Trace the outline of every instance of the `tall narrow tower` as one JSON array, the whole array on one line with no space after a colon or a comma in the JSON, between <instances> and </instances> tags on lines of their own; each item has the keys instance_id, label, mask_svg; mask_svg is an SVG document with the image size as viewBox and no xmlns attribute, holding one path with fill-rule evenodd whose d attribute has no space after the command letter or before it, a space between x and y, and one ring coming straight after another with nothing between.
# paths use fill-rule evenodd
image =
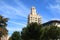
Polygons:
<instances>
[{"instance_id":1,"label":"tall narrow tower","mask_svg":"<svg viewBox=\"0 0 60 40\"><path fill-rule=\"evenodd\" d=\"M28 16L28 24L33 23L31 22L35 23L35 22L39 24L41 24L41 16L38 15L34 6L33 8L32 6L31 11L31 12Z\"/></svg>"}]
</instances>

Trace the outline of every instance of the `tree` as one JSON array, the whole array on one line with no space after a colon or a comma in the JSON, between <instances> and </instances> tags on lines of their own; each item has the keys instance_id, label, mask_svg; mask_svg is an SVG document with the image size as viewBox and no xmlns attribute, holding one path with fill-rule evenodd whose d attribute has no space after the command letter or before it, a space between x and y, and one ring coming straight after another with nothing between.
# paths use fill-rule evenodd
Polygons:
<instances>
[{"instance_id":1,"label":"tree","mask_svg":"<svg viewBox=\"0 0 60 40\"><path fill-rule=\"evenodd\" d=\"M1 40L1 38L3 35L7 35L8 34L8 30L6 29L7 23L6 23L8 20L8 18L4 18L4 17L0 15L0 39Z\"/></svg>"},{"instance_id":2,"label":"tree","mask_svg":"<svg viewBox=\"0 0 60 40\"><path fill-rule=\"evenodd\" d=\"M40 39L43 40L49 40L48 37L47 33L49 29L49 27L43 27L42 29L42 33Z\"/></svg>"},{"instance_id":3,"label":"tree","mask_svg":"<svg viewBox=\"0 0 60 40\"><path fill-rule=\"evenodd\" d=\"M6 27L7 25L7 23L6 23L8 20L8 18L4 18L4 17L0 15L0 27Z\"/></svg>"},{"instance_id":4,"label":"tree","mask_svg":"<svg viewBox=\"0 0 60 40\"><path fill-rule=\"evenodd\" d=\"M57 27L58 34L57 39L60 39L60 27Z\"/></svg>"},{"instance_id":5,"label":"tree","mask_svg":"<svg viewBox=\"0 0 60 40\"><path fill-rule=\"evenodd\" d=\"M50 29L49 28L47 35L48 33L49 38L54 40L58 38L58 31L57 26L51 26Z\"/></svg>"},{"instance_id":6,"label":"tree","mask_svg":"<svg viewBox=\"0 0 60 40\"><path fill-rule=\"evenodd\" d=\"M41 30L41 26L36 23L30 23L32 24L28 24L27 27L23 28L22 33L21 31L21 36L23 40L40 40Z\"/></svg>"},{"instance_id":7,"label":"tree","mask_svg":"<svg viewBox=\"0 0 60 40\"><path fill-rule=\"evenodd\" d=\"M43 29L43 33L41 34L44 36L40 37L43 39L40 40L55 40L56 39L57 40L58 38L59 33L58 28L59 27L51 25L49 26L48 26Z\"/></svg>"},{"instance_id":8,"label":"tree","mask_svg":"<svg viewBox=\"0 0 60 40\"><path fill-rule=\"evenodd\" d=\"M21 40L21 37L20 32L16 31L15 31L9 39L10 40Z\"/></svg>"}]
</instances>

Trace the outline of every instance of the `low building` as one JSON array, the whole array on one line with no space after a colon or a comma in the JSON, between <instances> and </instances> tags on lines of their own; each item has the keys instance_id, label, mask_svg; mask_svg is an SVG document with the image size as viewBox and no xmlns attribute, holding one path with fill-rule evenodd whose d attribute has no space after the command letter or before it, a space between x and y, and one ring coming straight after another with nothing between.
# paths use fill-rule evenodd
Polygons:
<instances>
[{"instance_id":1,"label":"low building","mask_svg":"<svg viewBox=\"0 0 60 40\"><path fill-rule=\"evenodd\" d=\"M60 21L58 20L52 20L50 21L49 21L45 23L41 24L44 26L48 26L51 25L55 26L60 27Z\"/></svg>"}]
</instances>

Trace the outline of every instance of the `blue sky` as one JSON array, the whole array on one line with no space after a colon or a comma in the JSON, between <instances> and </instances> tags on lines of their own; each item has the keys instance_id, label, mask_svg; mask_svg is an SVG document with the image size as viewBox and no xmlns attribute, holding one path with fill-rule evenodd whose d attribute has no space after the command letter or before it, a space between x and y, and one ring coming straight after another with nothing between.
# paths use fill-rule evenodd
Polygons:
<instances>
[{"instance_id":1,"label":"blue sky","mask_svg":"<svg viewBox=\"0 0 60 40\"><path fill-rule=\"evenodd\" d=\"M31 7L34 6L36 7L37 12L41 17L42 15L42 23L46 22L50 20L60 20L60 0L0 0L0 15L4 16L5 17L9 18L8 22L6 23L8 24L7 27L7 28L9 32L8 31L9 35L10 36L14 31L18 30L16 31L21 31L23 27L25 27L27 23L28 18L27 20L28 15L30 12Z\"/></svg>"}]
</instances>

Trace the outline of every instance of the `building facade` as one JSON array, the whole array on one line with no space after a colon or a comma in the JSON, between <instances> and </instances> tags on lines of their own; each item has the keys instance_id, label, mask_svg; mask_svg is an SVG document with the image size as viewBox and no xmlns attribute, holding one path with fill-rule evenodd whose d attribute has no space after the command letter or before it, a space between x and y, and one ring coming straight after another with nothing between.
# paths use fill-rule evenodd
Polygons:
<instances>
[{"instance_id":1,"label":"building facade","mask_svg":"<svg viewBox=\"0 0 60 40\"><path fill-rule=\"evenodd\" d=\"M5 37L4 34L1 38L1 40L8 40L7 36L8 38L7 34Z\"/></svg>"},{"instance_id":2,"label":"building facade","mask_svg":"<svg viewBox=\"0 0 60 40\"><path fill-rule=\"evenodd\" d=\"M60 27L60 21L58 20L52 20L50 21L49 21L45 23L41 24L44 26L48 26L52 25L55 26Z\"/></svg>"},{"instance_id":3,"label":"building facade","mask_svg":"<svg viewBox=\"0 0 60 40\"><path fill-rule=\"evenodd\" d=\"M32 23L36 23L35 22L39 24L42 24L44 26L54 25L55 26L60 27L60 21L58 20L52 20L45 23L42 23L42 19L41 16L38 15L36 11L36 9L37 8L33 7L32 6L30 14L28 16L28 24Z\"/></svg>"},{"instance_id":4,"label":"building facade","mask_svg":"<svg viewBox=\"0 0 60 40\"><path fill-rule=\"evenodd\" d=\"M8 39L7 36L8 38L8 33L7 29L5 29L1 27L0 28L0 40L8 40Z\"/></svg>"},{"instance_id":5,"label":"building facade","mask_svg":"<svg viewBox=\"0 0 60 40\"><path fill-rule=\"evenodd\" d=\"M41 24L41 16L38 15L34 6L33 8L32 6L30 14L28 16L28 24L33 23L31 22L35 23L35 22L39 24Z\"/></svg>"}]
</instances>

